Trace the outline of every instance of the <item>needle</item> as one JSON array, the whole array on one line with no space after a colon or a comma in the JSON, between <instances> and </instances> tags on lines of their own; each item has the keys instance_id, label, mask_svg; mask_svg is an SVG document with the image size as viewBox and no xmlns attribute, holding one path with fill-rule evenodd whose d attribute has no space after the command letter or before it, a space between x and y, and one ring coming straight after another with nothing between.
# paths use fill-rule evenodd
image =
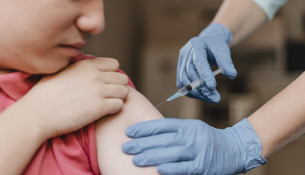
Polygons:
<instances>
[{"instance_id":1,"label":"needle","mask_svg":"<svg viewBox=\"0 0 305 175\"><path fill-rule=\"evenodd\" d=\"M171 96L165 101L164 101L156 106L155 106L156 108L160 106L166 102L169 101L171 101L178 98L183 96L191 92L192 90L197 88L201 86L205 83L203 80L199 79L197 80L192 82L186 86L183 87L179 89L176 93ZM214 77L215 76L219 74L219 73L223 73L223 69L221 68L220 68L213 72Z\"/></svg>"},{"instance_id":2,"label":"needle","mask_svg":"<svg viewBox=\"0 0 305 175\"><path fill-rule=\"evenodd\" d=\"M156 106L154 107L157 108L166 102L168 101L163 101L163 102L159 104Z\"/></svg>"}]
</instances>

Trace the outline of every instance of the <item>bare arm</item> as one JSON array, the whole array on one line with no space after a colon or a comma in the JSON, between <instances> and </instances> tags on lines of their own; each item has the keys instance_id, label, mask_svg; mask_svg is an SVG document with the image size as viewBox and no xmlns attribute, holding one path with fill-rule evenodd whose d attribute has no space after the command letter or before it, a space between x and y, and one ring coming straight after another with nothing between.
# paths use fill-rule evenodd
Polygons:
<instances>
[{"instance_id":1,"label":"bare arm","mask_svg":"<svg viewBox=\"0 0 305 175\"><path fill-rule=\"evenodd\" d=\"M232 33L233 35L233 39L231 43L231 45L233 45L237 44L241 41L246 38L253 33L253 32L267 21L267 16L263 9L252 0L224 0L220 8L212 22L214 23L215 22L220 23L227 27Z\"/></svg>"},{"instance_id":2,"label":"bare arm","mask_svg":"<svg viewBox=\"0 0 305 175\"><path fill-rule=\"evenodd\" d=\"M109 116L98 121L96 129L97 135L98 162L102 175L121 175L130 174L135 175L139 174L152 175L158 174L156 167L147 167L143 168L137 167L132 163L132 155L125 154L122 150L122 144L131 139L125 135L126 128L131 125L138 122L148 120L156 119L164 117L154 107L147 99L134 89L129 88L130 92L121 112L117 114Z\"/></svg>"},{"instance_id":3,"label":"bare arm","mask_svg":"<svg viewBox=\"0 0 305 175\"><path fill-rule=\"evenodd\" d=\"M1 137L0 146L0 174L6 174L11 175L16 174L20 174L28 163L35 152L39 147L45 139L43 135L39 131L35 123L30 120L27 116L22 118L17 116L24 116L21 111L15 111L7 111L0 116L0 139Z\"/></svg>"},{"instance_id":4,"label":"bare arm","mask_svg":"<svg viewBox=\"0 0 305 175\"><path fill-rule=\"evenodd\" d=\"M37 84L22 98L1 113L0 118L0 174L6 174L10 175L21 174L24 169L30 161L32 157L43 142L47 139L73 131L83 127L101 117L110 114L118 112L123 105L123 100L127 97L128 93L127 85L128 81L127 76L117 72L119 65L116 60L103 58L104 59L96 58L96 59L81 61L70 66L61 72L51 76L46 77Z\"/></svg>"},{"instance_id":5,"label":"bare arm","mask_svg":"<svg viewBox=\"0 0 305 175\"><path fill-rule=\"evenodd\" d=\"M262 156L267 157L277 150L284 146L296 137L304 133L305 129L305 72L302 75L280 93L273 98L267 103L249 117L248 120L251 124L257 133L261 141L262 145Z\"/></svg>"}]
</instances>

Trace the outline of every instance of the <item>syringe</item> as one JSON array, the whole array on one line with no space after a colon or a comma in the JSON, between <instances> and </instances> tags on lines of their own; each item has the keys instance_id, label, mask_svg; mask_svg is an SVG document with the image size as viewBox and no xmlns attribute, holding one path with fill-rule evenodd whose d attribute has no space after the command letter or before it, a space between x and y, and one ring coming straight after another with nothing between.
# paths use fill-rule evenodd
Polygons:
<instances>
[{"instance_id":1,"label":"syringe","mask_svg":"<svg viewBox=\"0 0 305 175\"><path fill-rule=\"evenodd\" d=\"M199 87L205 83L203 80L199 79L197 80L196 80L192 82L188 85L181 88L174 94L167 99L167 101L171 101L177 98L184 96L189 93L194 89L198 88ZM219 73L223 73L223 69L220 68L213 72L214 77L215 76L219 74Z\"/></svg>"}]
</instances>

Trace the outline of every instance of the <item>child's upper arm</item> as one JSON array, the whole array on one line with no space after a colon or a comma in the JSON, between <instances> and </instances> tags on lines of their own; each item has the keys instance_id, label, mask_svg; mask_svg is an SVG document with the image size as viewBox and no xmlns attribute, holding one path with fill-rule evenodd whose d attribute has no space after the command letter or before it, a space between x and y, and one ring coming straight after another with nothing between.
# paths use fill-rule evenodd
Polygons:
<instances>
[{"instance_id":1,"label":"child's upper arm","mask_svg":"<svg viewBox=\"0 0 305 175\"><path fill-rule=\"evenodd\" d=\"M152 175L158 174L156 167L142 168L136 167L132 162L132 156L123 153L121 146L130 139L125 135L125 131L127 127L135 123L142 121L156 119L163 117L159 111L142 95L134 89L130 87L129 90L129 95L124 105L123 109L119 113L105 117L99 120L96 124L97 154L98 152L98 162L100 170L103 175L108 175L132 174L134 175L139 174Z\"/></svg>"}]
</instances>

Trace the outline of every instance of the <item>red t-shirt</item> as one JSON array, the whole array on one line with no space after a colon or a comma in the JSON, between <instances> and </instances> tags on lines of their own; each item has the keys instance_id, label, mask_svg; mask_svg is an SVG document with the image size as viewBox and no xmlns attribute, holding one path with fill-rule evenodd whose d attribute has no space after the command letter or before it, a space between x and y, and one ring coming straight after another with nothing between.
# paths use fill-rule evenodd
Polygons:
<instances>
[{"instance_id":1,"label":"red t-shirt","mask_svg":"<svg viewBox=\"0 0 305 175\"><path fill-rule=\"evenodd\" d=\"M60 175L64 174L79 175L91 175L95 174L97 175L101 174L99 170L97 159L97 154L95 132L95 126L94 123L72 133L56 137L48 140L39 148L26 169L23 174L28 175ZM40 80L41 76L33 75L21 72L15 72L10 74L0 75L0 111L2 111L19 99L24 95ZM82 55L74 60L75 61L93 58L93 56L88 56ZM134 87L131 81L129 79L129 85Z\"/></svg>"}]
</instances>

